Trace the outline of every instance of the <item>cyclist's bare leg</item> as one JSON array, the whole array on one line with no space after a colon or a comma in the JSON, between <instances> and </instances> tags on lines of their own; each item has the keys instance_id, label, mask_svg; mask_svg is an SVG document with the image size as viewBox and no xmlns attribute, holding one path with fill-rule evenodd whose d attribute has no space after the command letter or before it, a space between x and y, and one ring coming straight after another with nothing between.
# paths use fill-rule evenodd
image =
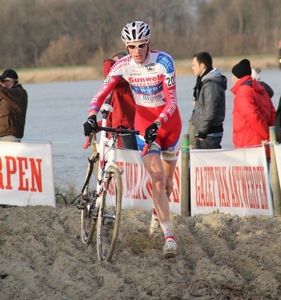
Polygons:
<instances>
[{"instance_id":1,"label":"cyclist's bare leg","mask_svg":"<svg viewBox=\"0 0 281 300\"><path fill-rule=\"evenodd\" d=\"M165 174L166 180L166 193L168 198L169 198L172 192L173 188L173 175L176 167L177 161L168 161L162 160Z\"/></svg>"},{"instance_id":2,"label":"cyclist's bare leg","mask_svg":"<svg viewBox=\"0 0 281 300\"><path fill-rule=\"evenodd\" d=\"M146 155L143 159L144 165L150 174L152 181L152 194L153 202L160 224L162 230L165 238L165 243L163 249L163 254L164 258L170 258L176 256L177 246L174 236L172 232L170 221L169 210L169 205L168 198L166 192L166 183L165 172L163 164L159 154L155 153L151 153Z\"/></svg>"},{"instance_id":3,"label":"cyclist's bare leg","mask_svg":"<svg viewBox=\"0 0 281 300\"><path fill-rule=\"evenodd\" d=\"M151 153L146 155L143 159L144 165L148 171L151 177L152 183L152 193L153 203L157 213L160 223L169 221L169 205L165 187L166 187L166 182L165 173L162 161L158 153Z\"/></svg>"}]
</instances>

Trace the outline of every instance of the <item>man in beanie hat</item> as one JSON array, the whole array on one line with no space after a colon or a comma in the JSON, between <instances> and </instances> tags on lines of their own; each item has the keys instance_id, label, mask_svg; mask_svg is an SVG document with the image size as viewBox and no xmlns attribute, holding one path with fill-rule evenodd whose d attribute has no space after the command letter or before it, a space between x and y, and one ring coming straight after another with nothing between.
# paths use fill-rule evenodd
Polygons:
<instances>
[{"instance_id":1,"label":"man in beanie hat","mask_svg":"<svg viewBox=\"0 0 281 300\"><path fill-rule=\"evenodd\" d=\"M28 98L27 92L23 89L22 85L18 81L18 77L17 72L11 69L7 69L0 76L0 141L5 141L19 142L23 136L24 132Z\"/></svg>"},{"instance_id":2,"label":"man in beanie hat","mask_svg":"<svg viewBox=\"0 0 281 300\"><path fill-rule=\"evenodd\" d=\"M232 68L232 72L234 76L240 79L241 78L247 75L251 75L251 68L249 60L245 59L242 60Z\"/></svg>"},{"instance_id":3,"label":"man in beanie hat","mask_svg":"<svg viewBox=\"0 0 281 300\"><path fill-rule=\"evenodd\" d=\"M276 111L271 99L263 86L251 77L252 71L249 60L243 59L232 68L232 79L234 86L230 89L235 96L233 106L233 133L232 138L235 149L236 148L251 146L261 146L263 140L269 140L269 126L275 126L275 121ZM267 150L267 157L270 158L270 152L268 147Z\"/></svg>"}]
</instances>

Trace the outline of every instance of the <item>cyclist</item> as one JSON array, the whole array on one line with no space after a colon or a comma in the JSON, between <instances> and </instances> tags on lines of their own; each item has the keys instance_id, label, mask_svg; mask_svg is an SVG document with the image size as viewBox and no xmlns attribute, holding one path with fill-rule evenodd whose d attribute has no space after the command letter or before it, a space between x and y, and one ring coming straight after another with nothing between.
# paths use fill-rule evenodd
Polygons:
<instances>
[{"instance_id":1,"label":"cyclist","mask_svg":"<svg viewBox=\"0 0 281 300\"><path fill-rule=\"evenodd\" d=\"M145 143L153 142L149 151L144 155L143 160L144 166L150 174L152 182L152 198L157 216L156 218L153 212L150 228L150 235L154 232L160 224L162 230L165 238L165 244L163 248L163 254L164 258L168 258L176 256L177 252L177 245L172 230L170 222L169 205L168 198L172 191L173 185L172 179L176 165L180 144L180 139L182 124L177 102L175 75L175 68L173 60L170 55L161 51L150 50L151 37L151 30L148 24L142 21L134 21L125 26L121 33L121 37L129 54L116 62L111 69L101 88L91 101L88 113L88 120L84 124L84 133L87 137L95 129L96 123L96 116L107 95L112 91L117 83L123 78L129 82L134 98L136 105L136 110L134 124L135 128L144 134L137 137L138 148L142 150Z\"/></svg>"}]
</instances>

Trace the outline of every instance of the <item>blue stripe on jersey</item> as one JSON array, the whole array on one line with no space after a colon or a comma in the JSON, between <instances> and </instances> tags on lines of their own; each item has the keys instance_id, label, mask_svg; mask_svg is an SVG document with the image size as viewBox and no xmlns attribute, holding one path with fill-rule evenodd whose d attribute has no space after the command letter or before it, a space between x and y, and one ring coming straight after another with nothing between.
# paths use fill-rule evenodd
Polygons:
<instances>
[{"instance_id":1,"label":"blue stripe on jersey","mask_svg":"<svg viewBox=\"0 0 281 300\"><path fill-rule=\"evenodd\" d=\"M163 89L163 87L162 82L157 85L143 86L139 86L131 85L131 88L136 94L151 95L161 92Z\"/></svg>"},{"instance_id":2,"label":"blue stripe on jersey","mask_svg":"<svg viewBox=\"0 0 281 300\"><path fill-rule=\"evenodd\" d=\"M157 58L156 62L164 66L167 72L167 74L173 73L174 71L174 65L172 60L170 56L164 53L160 53Z\"/></svg>"},{"instance_id":3,"label":"blue stripe on jersey","mask_svg":"<svg viewBox=\"0 0 281 300\"><path fill-rule=\"evenodd\" d=\"M89 111L90 111L94 109L94 110L99 111L99 107L95 105L90 105L88 112Z\"/></svg>"}]
</instances>

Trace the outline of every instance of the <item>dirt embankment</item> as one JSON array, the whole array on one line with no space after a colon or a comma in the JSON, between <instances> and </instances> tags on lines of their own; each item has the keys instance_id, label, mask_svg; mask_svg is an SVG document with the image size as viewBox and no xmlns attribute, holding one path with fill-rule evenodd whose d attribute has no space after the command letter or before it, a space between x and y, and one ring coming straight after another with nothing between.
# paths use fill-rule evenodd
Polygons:
<instances>
[{"instance_id":1,"label":"dirt embankment","mask_svg":"<svg viewBox=\"0 0 281 300\"><path fill-rule=\"evenodd\" d=\"M29 83L50 82L67 81L90 80L103 79L103 72L102 65L97 65L95 66L85 66L69 67L38 69L20 70L18 71L19 77L21 83ZM251 62L252 67L260 67L261 69L278 68L278 59L273 55L269 55L265 56L261 55L251 56L213 58L213 66L221 69L221 71L226 72L231 71L232 67L239 62L242 58L248 58ZM177 75L186 75L193 74L191 69L192 65L192 59L187 59L185 60L175 60L176 72Z\"/></svg>"},{"instance_id":2,"label":"dirt embankment","mask_svg":"<svg viewBox=\"0 0 281 300\"><path fill-rule=\"evenodd\" d=\"M55 208L45 206L0 208L0 295L2 300L15 299L43 300L64 299L150 299L227 300L258 300L281 299L281 217L258 216L238 217L215 212L207 215L199 215L192 217L183 217L172 215L172 223L178 244L178 257L168 260L162 259L162 238L153 240L148 236L149 214L138 210L124 210L122 214L121 229L115 255L111 263L97 261L95 246L86 247L81 243L79 226L80 213L74 205Z\"/></svg>"}]
</instances>

